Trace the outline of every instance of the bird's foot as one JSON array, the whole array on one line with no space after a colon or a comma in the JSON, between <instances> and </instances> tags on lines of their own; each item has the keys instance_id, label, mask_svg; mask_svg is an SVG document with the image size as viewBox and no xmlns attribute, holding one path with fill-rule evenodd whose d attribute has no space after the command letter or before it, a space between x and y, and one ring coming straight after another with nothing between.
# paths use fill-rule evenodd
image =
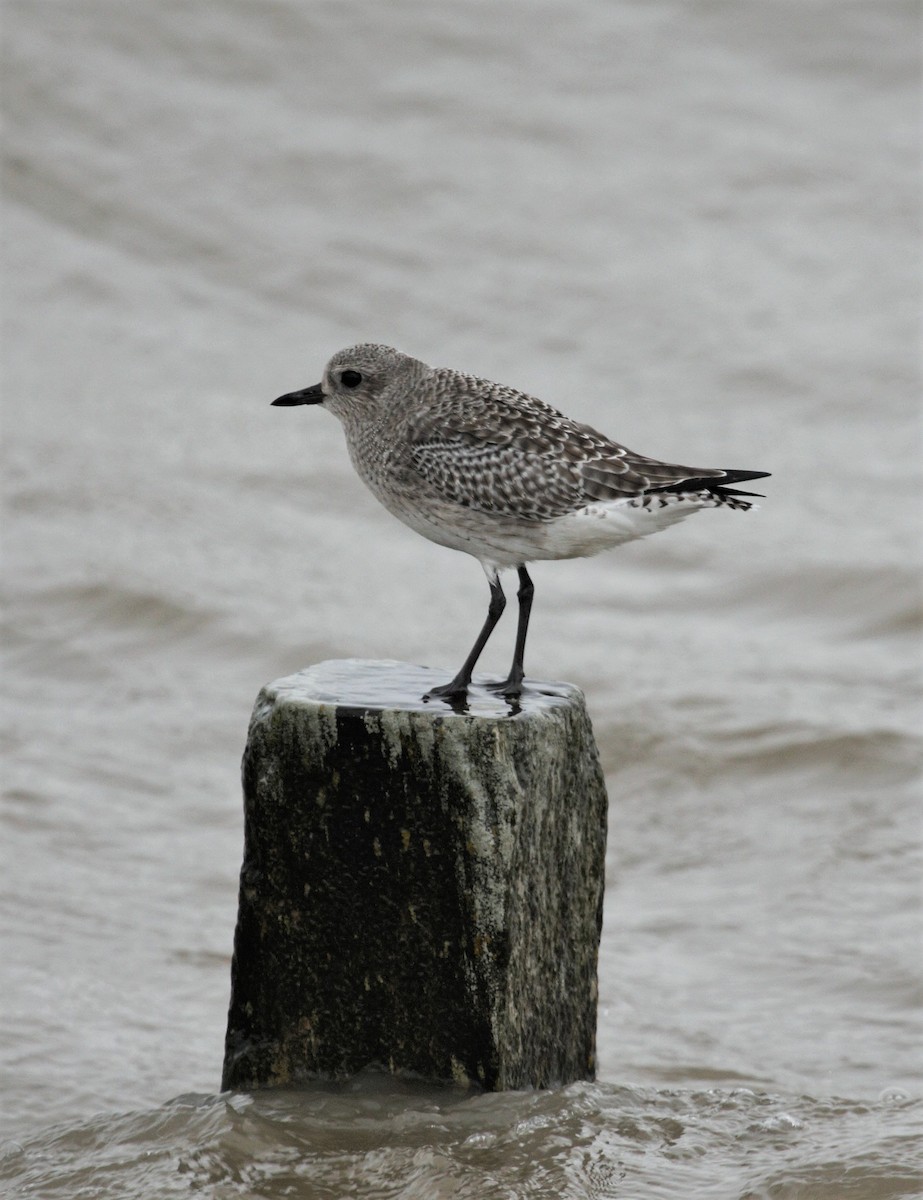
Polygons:
<instances>
[{"instance_id":1,"label":"bird's foot","mask_svg":"<svg viewBox=\"0 0 923 1200\"><path fill-rule=\"evenodd\" d=\"M511 677L505 680L488 683L485 685L486 689L509 700L517 700L521 697L523 688L522 679L518 679Z\"/></svg>"},{"instance_id":2,"label":"bird's foot","mask_svg":"<svg viewBox=\"0 0 923 1200\"><path fill-rule=\"evenodd\" d=\"M442 700L451 706L454 710L459 711L466 706L468 683L457 678L444 685L437 686L429 690L422 698L425 703L431 700Z\"/></svg>"}]
</instances>

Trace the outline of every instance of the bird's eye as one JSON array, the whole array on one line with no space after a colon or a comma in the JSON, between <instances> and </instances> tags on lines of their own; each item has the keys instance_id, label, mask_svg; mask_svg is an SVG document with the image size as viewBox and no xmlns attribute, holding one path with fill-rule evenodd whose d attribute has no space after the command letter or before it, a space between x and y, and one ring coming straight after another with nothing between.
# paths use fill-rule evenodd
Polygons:
<instances>
[{"instance_id":1,"label":"bird's eye","mask_svg":"<svg viewBox=\"0 0 923 1200\"><path fill-rule=\"evenodd\" d=\"M343 371L340 377L343 385L348 388L352 389L358 386L362 381L362 375L356 370L348 369Z\"/></svg>"}]
</instances>

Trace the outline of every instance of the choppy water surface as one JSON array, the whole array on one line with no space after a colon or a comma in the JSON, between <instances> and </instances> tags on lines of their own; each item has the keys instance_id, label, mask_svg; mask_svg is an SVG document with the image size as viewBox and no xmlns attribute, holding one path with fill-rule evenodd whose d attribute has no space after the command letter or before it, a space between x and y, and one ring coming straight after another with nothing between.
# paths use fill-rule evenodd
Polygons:
<instances>
[{"instance_id":1,"label":"choppy water surface","mask_svg":"<svg viewBox=\"0 0 923 1200\"><path fill-rule=\"evenodd\" d=\"M212 1197L421 1198L448 1196L492 1200L511 1197L738 1196L753 1200L796 1197L913 1196L920 1179L913 1167L922 1105L888 1095L873 1105L830 1099L781 1098L744 1089L693 1091L579 1084L554 1092L494 1094L462 1099L459 1093L397 1085L371 1076L340 1089L244 1096L182 1096L158 1110L97 1118L43 1132L40 1144L12 1150L3 1166L15 1172L24 1195L35 1189L48 1200L69 1200L75 1193L116 1200L203 1193Z\"/></svg>"},{"instance_id":2,"label":"choppy water surface","mask_svg":"<svg viewBox=\"0 0 923 1200\"><path fill-rule=\"evenodd\" d=\"M911 3L654 2L198 4L98 0L51 6L13 0L6 8L5 92L9 111L4 372L5 740L2 918L3 1191L24 1197L297 1196L901 1197L920 1191L920 539L918 42ZM487 587L475 562L423 542L379 510L351 474L338 425L323 412L271 410L273 396L314 381L332 351L357 340L382 340L430 361L518 384L644 452L671 460L773 471L758 514L706 513L648 542L587 562L539 564L527 669L542 680L570 679L586 690L611 793L608 888L600 969L600 1081L542 1094L470 1096L368 1077L345 1087L259 1097L218 1096L241 843L238 765L251 705L262 683L331 657L394 658L454 672L482 619ZM507 615L482 666L507 670L514 625Z\"/></svg>"}]
</instances>

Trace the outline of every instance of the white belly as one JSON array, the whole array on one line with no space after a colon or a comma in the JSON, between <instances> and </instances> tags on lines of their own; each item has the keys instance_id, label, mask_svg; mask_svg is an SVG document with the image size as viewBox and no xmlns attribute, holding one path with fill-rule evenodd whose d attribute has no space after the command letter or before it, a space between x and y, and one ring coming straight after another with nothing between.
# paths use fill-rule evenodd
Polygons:
<instances>
[{"instance_id":1,"label":"white belly","mask_svg":"<svg viewBox=\"0 0 923 1200\"><path fill-rule=\"evenodd\" d=\"M713 507L717 502L711 498L665 494L592 505L565 516L546 522L522 521L441 503L427 505L425 510L391 494L382 500L392 513L418 533L439 544L468 553L501 569L533 561L590 556L667 528L703 507Z\"/></svg>"}]
</instances>

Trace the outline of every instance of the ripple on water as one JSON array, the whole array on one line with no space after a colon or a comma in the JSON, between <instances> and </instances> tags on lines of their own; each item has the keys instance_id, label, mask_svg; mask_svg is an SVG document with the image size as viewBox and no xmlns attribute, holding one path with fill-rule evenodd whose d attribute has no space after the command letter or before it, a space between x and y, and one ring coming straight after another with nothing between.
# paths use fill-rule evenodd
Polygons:
<instances>
[{"instance_id":1,"label":"ripple on water","mask_svg":"<svg viewBox=\"0 0 923 1200\"><path fill-rule=\"evenodd\" d=\"M76 1124L53 1127L19 1144L6 1145L0 1163L5 1195L132 1200L202 1192L219 1200L234 1196L327 1198L348 1196L373 1200L449 1196L485 1200L515 1197L701 1196L882 1198L914 1195L923 1167L915 1130L923 1110L922 1102L892 1093L875 1104L774 1095L746 1089L691 1091L576 1084L560 1090L477 1095L367 1075L346 1083L292 1092L184 1096L150 1112L100 1116Z\"/></svg>"}]
</instances>

